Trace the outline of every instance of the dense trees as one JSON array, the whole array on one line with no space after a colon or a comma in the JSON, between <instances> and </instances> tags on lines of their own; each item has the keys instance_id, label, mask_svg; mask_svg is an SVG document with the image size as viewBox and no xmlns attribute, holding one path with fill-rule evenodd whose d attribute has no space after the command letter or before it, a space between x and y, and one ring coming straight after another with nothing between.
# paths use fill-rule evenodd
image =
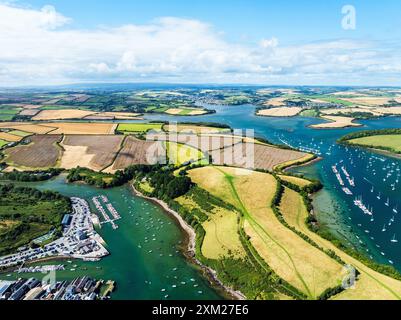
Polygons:
<instances>
[{"instance_id":1,"label":"dense trees","mask_svg":"<svg viewBox=\"0 0 401 320\"><path fill-rule=\"evenodd\" d=\"M71 206L69 198L65 197L58 193L50 191L41 191L36 189L25 187L18 187L12 184L0 185L0 255L11 252L20 246L28 244L34 239L54 229L58 235L61 229L61 221L64 214L71 212Z\"/></svg>"},{"instance_id":2,"label":"dense trees","mask_svg":"<svg viewBox=\"0 0 401 320\"><path fill-rule=\"evenodd\" d=\"M124 170L123 174L126 178L130 177L135 179L137 183L145 179L154 189L154 190L151 196L155 196L161 199L167 200L176 198L188 192L192 186L190 178L184 175L176 176L173 173L174 168L158 165L153 166L141 165L135 165L137 166L132 166Z\"/></svg>"},{"instance_id":3,"label":"dense trees","mask_svg":"<svg viewBox=\"0 0 401 320\"><path fill-rule=\"evenodd\" d=\"M377 135L386 135L401 134L401 129L397 128L393 128L395 129L390 129L370 130L360 131L351 133L344 136L339 139L338 138L338 142L343 143L347 143L348 139L349 140L360 138Z\"/></svg>"},{"instance_id":4,"label":"dense trees","mask_svg":"<svg viewBox=\"0 0 401 320\"><path fill-rule=\"evenodd\" d=\"M62 169L61 169L52 168L48 170L28 171L20 171L14 170L11 172L6 172L0 173L0 179L5 180L17 181L26 182L34 182L48 180L58 175L62 172Z\"/></svg>"}]
</instances>

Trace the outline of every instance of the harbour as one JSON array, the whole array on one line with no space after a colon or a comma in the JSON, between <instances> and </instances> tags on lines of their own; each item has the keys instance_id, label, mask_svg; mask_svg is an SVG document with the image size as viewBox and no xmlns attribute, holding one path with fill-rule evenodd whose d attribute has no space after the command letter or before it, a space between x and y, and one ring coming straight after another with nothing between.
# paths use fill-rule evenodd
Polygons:
<instances>
[{"instance_id":1,"label":"harbour","mask_svg":"<svg viewBox=\"0 0 401 320\"><path fill-rule=\"evenodd\" d=\"M193 118L154 115L147 116L148 120L204 121L229 124L232 128L254 129L256 136L262 137L270 141L320 155L321 159L309 165L290 169L293 173L300 173L310 178L319 179L324 185L324 189L314 196L315 212L322 226L329 229L350 247L358 250L374 261L393 266L401 270L401 260L398 254L400 248L398 240L401 235L401 226L398 219L399 197L400 160L359 148L353 148L336 144L336 140L343 135L358 129L328 130L315 130L307 127L319 120L311 118L263 118L254 116L255 106L213 106L217 113ZM199 268L189 263L182 254L181 248L185 247L182 233L172 218L155 205L134 196L127 186L113 189L103 190L80 184L67 184L62 176L46 182L29 184L44 189L48 188L69 196L84 195L98 221L97 230L107 244L106 248L112 254L98 262L76 261L66 264L65 269L56 272L63 279L70 279L78 275L89 275L94 278L111 279L116 280L117 288L112 298L121 299L170 299L179 298L210 299L220 299L223 295L212 287L201 273ZM386 119L364 121L366 128L401 126L400 118L384 118ZM18 277L17 273L9 277Z\"/></svg>"},{"instance_id":2,"label":"harbour","mask_svg":"<svg viewBox=\"0 0 401 320\"><path fill-rule=\"evenodd\" d=\"M27 273L9 272L0 275L0 279L9 281L23 277L43 278L42 268L51 265L64 265L55 272L57 281L72 281L78 277L88 276L95 279L109 279L115 281L116 287L111 299L216 299L222 299L223 293L211 286L209 282L201 273L199 267L189 262L182 252L185 248L185 236L176 222L159 207L151 202L134 195L131 189L127 186L104 190L82 184L68 184L63 175L49 181L29 184L42 190L50 189L71 197L79 195L88 202L92 213L97 213L96 208L92 201L93 197L105 196L120 216L118 229L114 229L110 223L106 223L96 229L105 242L105 247L111 254L97 261L86 261L74 259L65 259L39 262L31 266L27 264L23 267L35 271Z\"/></svg>"}]
</instances>

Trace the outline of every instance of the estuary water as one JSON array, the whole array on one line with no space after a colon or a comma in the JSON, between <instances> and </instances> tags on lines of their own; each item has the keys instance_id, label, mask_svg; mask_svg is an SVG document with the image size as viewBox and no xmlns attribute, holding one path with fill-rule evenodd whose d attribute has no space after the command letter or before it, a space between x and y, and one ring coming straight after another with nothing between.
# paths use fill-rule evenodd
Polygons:
<instances>
[{"instance_id":1,"label":"estuary water","mask_svg":"<svg viewBox=\"0 0 401 320\"><path fill-rule=\"evenodd\" d=\"M267 139L272 142L310 150L321 155L322 160L311 165L294 169L292 171L304 174L309 177L321 180L325 188L314 197L314 203L319 221L343 238L349 245L363 252L374 261L392 265L401 271L401 160L391 157L374 153L368 150L341 146L336 144L336 140L343 135L352 132L362 130L390 128L401 128L401 117L389 117L371 120L361 121L363 127L340 129L320 130L309 128L309 125L322 122L320 119L299 117L287 118L276 118L255 116L255 106L251 105L235 106L217 106L205 105L210 109L215 109L217 113L196 117L151 115L146 117L147 120L153 120L226 123L235 129L254 129L255 135ZM367 213L353 203L358 199L372 214ZM341 186L333 171L335 165L345 186ZM353 194L349 196L343 191L343 187L349 188ZM353 179L355 186L349 184ZM346 174L350 175L348 180Z\"/></svg>"},{"instance_id":2,"label":"estuary water","mask_svg":"<svg viewBox=\"0 0 401 320\"><path fill-rule=\"evenodd\" d=\"M74 196L86 199L91 206L92 212L96 210L91 200L93 196L102 195L107 196L122 218L116 222L119 227L116 231L108 224L102 226L98 231L107 244L106 248L112 254L97 262L85 262L76 260L59 262L65 265L65 271L56 271L56 280L67 280L86 275L97 279L114 280L117 284L116 290L112 295L112 299L128 300L135 299L154 299L158 300L169 299L220 299L221 295L214 289L210 287L209 283L193 265L189 263L183 255L181 249L183 234L172 218L156 205L134 195L128 186L104 190L82 184L67 184L63 175L47 182L24 184L41 189L57 191L66 196ZM10 277L2 274L1 279L11 279L23 276L13 273ZM36 277L40 279L45 275L41 274L23 274L24 277Z\"/></svg>"},{"instance_id":3,"label":"estuary water","mask_svg":"<svg viewBox=\"0 0 401 320\"><path fill-rule=\"evenodd\" d=\"M236 129L255 129L255 135L269 140L275 143L286 144L320 153L322 160L311 165L292 169L309 177L321 179L325 188L315 196L314 203L319 221L342 237L350 245L364 252L375 261L393 265L401 272L401 160L377 154L366 150L341 146L336 144L336 140L343 135L358 130L401 127L401 118L391 117L374 120L362 121L364 127L333 130L316 130L307 127L322 120L312 118L276 118L258 117L254 115L255 106L246 105L242 106L206 106L216 110L215 114L194 117L154 115L147 116L145 120L153 120L225 123ZM182 254L180 250L183 235L173 218L169 216L160 208L151 202L135 196L127 186L104 190L81 184L67 184L62 175L50 181L28 184L33 187L57 191L67 196L76 196L84 198L92 205L91 198L98 195L106 195L123 218L117 222L119 229L113 230L110 225L105 225L98 231L107 243L107 247L111 255L98 262L63 261L67 270L57 272L57 279L63 280L85 275L97 278L116 280L118 289L112 295L112 299L221 299L221 295L216 289L212 288L196 267L189 263ZM346 195L331 167L335 165L346 187L352 191L353 195ZM354 203L357 197L373 214L366 214ZM343 171L342 166L349 175L349 179L354 181L355 187L351 186ZM21 276L13 274L9 277L3 274L0 278L7 279ZM42 277L42 274L27 274L26 276Z\"/></svg>"}]
</instances>

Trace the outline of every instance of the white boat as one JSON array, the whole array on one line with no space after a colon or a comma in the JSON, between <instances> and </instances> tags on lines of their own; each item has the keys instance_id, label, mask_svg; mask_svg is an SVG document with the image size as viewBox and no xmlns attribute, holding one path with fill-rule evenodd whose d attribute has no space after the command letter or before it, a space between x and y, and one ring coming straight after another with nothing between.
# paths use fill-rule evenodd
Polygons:
<instances>
[{"instance_id":1,"label":"white boat","mask_svg":"<svg viewBox=\"0 0 401 320\"><path fill-rule=\"evenodd\" d=\"M389 198L387 198L387 201L385 203L386 206L389 206L390 202L389 203Z\"/></svg>"},{"instance_id":2,"label":"white boat","mask_svg":"<svg viewBox=\"0 0 401 320\"><path fill-rule=\"evenodd\" d=\"M395 233L391 241L393 243L398 243L398 239L397 241L396 236Z\"/></svg>"},{"instance_id":3,"label":"white boat","mask_svg":"<svg viewBox=\"0 0 401 320\"><path fill-rule=\"evenodd\" d=\"M381 198L381 193L379 192L378 196L377 194L377 199L380 200Z\"/></svg>"},{"instance_id":4,"label":"white boat","mask_svg":"<svg viewBox=\"0 0 401 320\"><path fill-rule=\"evenodd\" d=\"M397 206L395 206L392 211L395 213L399 213L398 212Z\"/></svg>"},{"instance_id":5,"label":"white boat","mask_svg":"<svg viewBox=\"0 0 401 320\"><path fill-rule=\"evenodd\" d=\"M386 230L386 225L384 225L382 231L383 232L387 231Z\"/></svg>"}]
</instances>

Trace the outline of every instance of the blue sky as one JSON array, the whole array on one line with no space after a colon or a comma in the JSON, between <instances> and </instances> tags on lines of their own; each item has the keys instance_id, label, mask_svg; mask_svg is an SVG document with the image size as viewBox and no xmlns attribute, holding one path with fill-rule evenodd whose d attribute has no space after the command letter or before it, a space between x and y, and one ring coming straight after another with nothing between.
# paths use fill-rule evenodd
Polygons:
<instances>
[{"instance_id":1,"label":"blue sky","mask_svg":"<svg viewBox=\"0 0 401 320\"><path fill-rule=\"evenodd\" d=\"M144 81L277 84L310 84L401 85L400 41L401 35L401 4L400 0L375 1L371 0L357 1L285 0L281 1L257 0L227 0L211 1L155 0L141 1L117 0L111 1L79 0L44 0L0 1L0 33L8 52L0 53L0 84L11 83L59 83L97 81ZM356 12L356 30L343 30L341 23L343 16L340 9L347 4L354 5ZM58 49L48 51L43 48L47 46ZM21 38L20 44L15 38ZM23 40L30 33L29 39Z\"/></svg>"},{"instance_id":2,"label":"blue sky","mask_svg":"<svg viewBox=\"0 0 401 320\"><path fill-rule=\"evenodd\" d=\"M276 37L289 44L305 41L317 41L327 39L347 37L360 37L386 39L401 35L401 4L399 0L386 0L382 1L370 0L351 1L341 0L320 1L316 0L226 0L209 1L205 0L150 0L146 1L126 0L117 0L113 1L105 0L32 0L19 2L39 9L45 5L52 5L65 15L73 18L75 27L91 28L101 25L116 26L133 23L146 23L157 17L168 16L200 20L212 24L217 30L225 33L228 39L235 41L257 41L263 37ZM341 9L345 4L350 4L356 7L358 20L356 30L351 32L342 30L340 22L342 18Z\"/></svg>"}]
</instances>

